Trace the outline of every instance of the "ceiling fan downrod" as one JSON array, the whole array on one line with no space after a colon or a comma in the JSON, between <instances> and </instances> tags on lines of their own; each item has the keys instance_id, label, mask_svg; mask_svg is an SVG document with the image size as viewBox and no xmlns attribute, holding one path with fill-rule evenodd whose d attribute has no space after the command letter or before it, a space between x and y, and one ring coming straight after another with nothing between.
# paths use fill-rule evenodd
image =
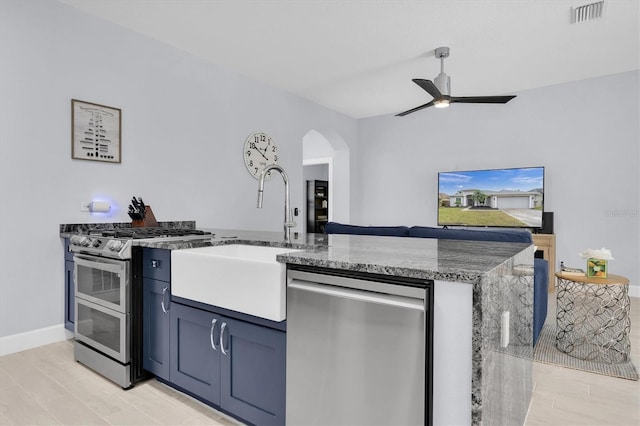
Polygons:
<instances>
[{"instance_id":1,"label":"ceiling fan downrod","mask_svg":"<svg viewBox=\"0 0 640 426\"><path fill-rule=\"evenodd\" d=\"M450 51L449 47L440 47L435 50L435 56L440 59L441 63L441 71L439 75L434 78L434 83L443 96L450 96L451 91L450 88L450 78L444 71L444 59L449 57Z\"/></svg>"}]
</instances>

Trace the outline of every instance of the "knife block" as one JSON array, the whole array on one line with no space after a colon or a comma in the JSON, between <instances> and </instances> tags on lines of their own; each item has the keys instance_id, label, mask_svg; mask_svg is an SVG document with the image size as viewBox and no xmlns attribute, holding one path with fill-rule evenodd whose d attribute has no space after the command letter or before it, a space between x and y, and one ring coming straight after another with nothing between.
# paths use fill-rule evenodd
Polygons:
<instances>
[{"instance_id":1,"label":"knife block","mask_svg":"<svg viewBox=\"0 0 640 426\"><path fill-rule=\"evenodd\" d=\"M143 220L132 220L132 227L158 227L159 225L151 208L148 204L145 208L145 215Z\"/></svg>"}]
</instances>

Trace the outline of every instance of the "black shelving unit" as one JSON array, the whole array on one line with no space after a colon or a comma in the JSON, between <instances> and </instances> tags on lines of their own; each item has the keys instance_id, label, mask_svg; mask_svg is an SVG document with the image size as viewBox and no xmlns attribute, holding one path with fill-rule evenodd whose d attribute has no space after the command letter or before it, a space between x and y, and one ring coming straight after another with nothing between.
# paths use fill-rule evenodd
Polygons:
<instances>
[{"instance_id":1,"label":"black shelving unit","mask_svg":"<svg viewBox=\"0 0 640 426\"><path fill-rule=\"evenodd\" d=\"M307 183L307 232L312 233L324 233L324 228L328 220L329 186L328 181L322 180L309 180Z\"/></svg>"}]
</instances>

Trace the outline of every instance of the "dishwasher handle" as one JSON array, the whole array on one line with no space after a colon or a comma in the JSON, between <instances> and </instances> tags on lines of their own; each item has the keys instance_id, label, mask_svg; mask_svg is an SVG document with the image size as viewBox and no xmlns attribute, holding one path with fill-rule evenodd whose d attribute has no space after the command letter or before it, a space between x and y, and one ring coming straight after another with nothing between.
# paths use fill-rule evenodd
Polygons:
<instances>
[{"instance_id":1,"label":"dishwasher handle","mask_svg":"<svg viewBox=\"0 0 640 426\"><path fill-rule=\"evenodd\" d=\"M288 288L342 298L397 307L421 311L425 311L425 300L421 299L403 296L387 294L369 291L352 289L348 288L322 284L294 279L289 283Z\"/></svg>"}]
</instances>

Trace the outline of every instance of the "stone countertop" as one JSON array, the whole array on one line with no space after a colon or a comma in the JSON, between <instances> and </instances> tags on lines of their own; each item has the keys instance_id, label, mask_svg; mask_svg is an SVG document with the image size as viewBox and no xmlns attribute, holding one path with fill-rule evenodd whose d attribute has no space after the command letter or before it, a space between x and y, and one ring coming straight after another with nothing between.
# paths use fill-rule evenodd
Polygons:
<instances>
[{"instance_id":1,"label":"stone countertop","mask_svg":"<svg viewBox=\"0 0 640 426\"><path fill-rule=\"evenodd\" d=\"M242 244L297 248L303 251L278 255L277 260L283 263L416 278L473 283L477 283L482 275L487 273L527 248L530 244L432 239L428 238L394 237L327 234L299 234L297 239L292 237L292 243L285 243L281 232L211 229L199 228L214 233L212 239L182 242L157 240L138 242L134 241L134 245L175 250L180 249L229 244Z\"/></svg>"},{"instance_id":2,"label":"stone countertop","mask_svg":"<svg viewBox=\"0 0 640 426\"><path fill-rule=\"evenodd\" d=\"M285 243L282 232L235 230L207 228L198 228L212 233L213 237L187 241L171 239L134 240L133 244L137 246L175 250L229 244L241 244L296 248L303 251L278 255L277 260L284 263L415 278L472 283L477 283L482 275L487 273L527 248L530 244L474 241L444 240L425 238L371 236L360 235L292 234L292 243ZM78 225L60 225L60 237L68 237L78 232L83 232L94 224L78 228ZM171 225L194 227L194 222L168 222ZM112 228L115 224L102 224L106 228Z\"/></svg>"},{"instance_id":3,"label":"stone countertop","mask_svg":"<svg viewBox=\"0 0 640 426\"><path fill-rule=\"evenodd\" d=\"M529 244L450 240L442 240L427 238L367 236L354 235L328 235L328 243L303 252L295 252L278 255L276 260L285 263L406 277L472 283L477 283L482 276L510 259L530 246Z\"/></svg>"},{"instance_id":4,"label":"stone countertop","mask_svg":"<svg viewBox=\"0 0 640 426\"><path fill-rule=\"evenodd\" d=\"M223 245L228 244L242 244L292 248L304 250L312 249L326 244L328 236L324 234L299 234L298 238L294 238L292 233L292 243L285 243L282 232L256 231L203 228L197 228L212 233L212 237L208 238L185 241L165 239L141 240L133 240L133 245L137 246L175 250L180 249Z\"/></svg>"}]
</instances>

